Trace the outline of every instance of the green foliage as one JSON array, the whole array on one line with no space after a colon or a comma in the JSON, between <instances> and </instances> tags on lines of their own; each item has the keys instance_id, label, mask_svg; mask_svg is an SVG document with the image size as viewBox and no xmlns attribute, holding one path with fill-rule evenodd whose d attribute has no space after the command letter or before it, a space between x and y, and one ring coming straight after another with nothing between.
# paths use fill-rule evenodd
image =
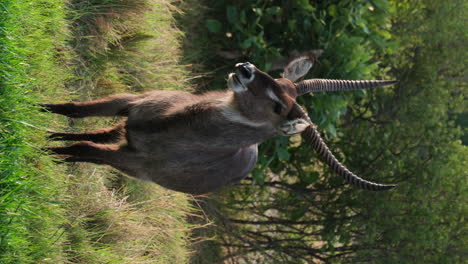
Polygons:
<instances>
[{"instance_id":1,"label":"green foliage","mask_svg":"<svg viewBox=\"0 0 468 264\"><path fill-rule=\"evenodd\" d=\"M40 116L29 114L37 111L35 104L39 97L33 93L43 89L45 95L52 91L44 89L45 85L58 86L68 75L67 71L55 66L57 53L53 48L59 48L64 38L62 34L64 12L61 1L50 1L4 1L0 6L0 206L0 263L56 263L62 260L60 249L60 235L61 224L66 220L61 216L63 210L59 201L54 198L62 196L58 189L64 184L61 180L54 178L50 159L43 157L38 149L43 142L40 138L46 135L42 132L38 133L38 129L46 125Z\"/></svg>"},{"instance_id":2,"label":"green foliage","mask_svg":"<svg viewBox=\"0 0 468 264\"><path fill-rule=\"evenodd\" d=\"M345 56L338 55L343 51L356 52L356 56L350 56L349 61L342 61L340 65L328 70L327 77L331 77L352 72L359 76L350 76L356 78L364 77L372 71L367 63L373 51L362 52L353 50L369 47L384 49L390 49L387 39L391 38L388 30L390 26L387 14L389 7L387 1L375 1L371 3L367 1L327 1L323 3L315 3L299 0L285 2L281 1L236 1L222 0L209 3L218 10L224 10L224 14L220 12L216 20L211 18L206 20L224 27L213 33L219 33L218 40L222 41L224 48L241 49L242 53L262 69L268 70L274 60L294 50L310 50L313 46L335 51L324 56ZM222 23L218 20L226 20L227 23ZM345 72L341 71L341 67L346 68ZM329 61L328 57L323 63Z\"/></svg>"},{"instance_id":3,"label":"green foliage","mask_svg":"<svg viewBox=\"0 0 468 264\"><path fill-rule=\"evenodd\" d=\"M231 1L208 1L214 11L206 17L222 27L208 33L214 43L210 48L241 53L237 61L248 59L261 68L268 70L278 58L294 50L324 49L324 54L310 76L345 79L399 79L399 84L394 87L362 92L318 95L300 98L299 102L307 107L312 119L325 133L329 145L338 158L361 177L374 181L400 183L396 190L386 193L370 193L345 186L342 180L314 159L311 149L298 138L278 137L261 145L258 168L240 187L220 194L215 198L223 202L217 215L224 227L220 232L220 243L229 249L229 258L272 263L308 263L312 260L339 263L462 263L466 251L467 231L464 222L467 201L466 178L467 149L459 141L465 129L458 126L466 112L466 57L464 53L467 33L463 15L467 4L457 0L442 2L425 0L415 1Z\"/></svg>"}]
</instances>

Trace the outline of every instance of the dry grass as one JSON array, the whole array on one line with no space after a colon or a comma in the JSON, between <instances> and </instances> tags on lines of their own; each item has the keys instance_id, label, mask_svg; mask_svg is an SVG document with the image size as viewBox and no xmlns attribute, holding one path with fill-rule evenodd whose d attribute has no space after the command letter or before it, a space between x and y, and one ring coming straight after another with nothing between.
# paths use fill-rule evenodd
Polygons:
<instances>
[{"instance_id":1,"label":"dry grass","mask_svg":"<svg viewBox=\"0 0 468 264\"><path fill-rule=\"evenodd\" d=\"M72 11L72 26L74 42L74 49L83 54L89 56L94 54L103 53L110 49L112 45L116 46L120 45L122 39L142 29L141 24L138 19L145 15L148 10L151 6L150 1L132 0L112 1L114 0L95 1L71 0L68 5Z\"/></svg>"},{"instance_id":2,"label":"dry grass","mask_svg":"<svg viewBox=\"0 0 468 264\"><path fill-rule=\"evenodd\" d=\"M45 145L60 143L45 142L45 130L68 131L90 130L107 126L118 120L93 118L71 119L46 113L39 113L36 103L76 100L84 101L118 92L132 92L156 89L187 89L191 77L189 68L180 64L182 32L176 28L173 13L178 11L167 0L126 0L86 1L71 0L67 11L70 30L66 30L63 2L58 0L45 0L39 2L31 1L12 6L8 18L10 39L0 37L0 44L13 51L11 57L2 57L0 65L9 74L8 85L1 88L0 121L0 161L2 185L0 213L5 221L0 221L0 262L5 263L187 263L190 256L189 246L192 225L187 223L187 215L194 214L190 196L167 190L154 184L130 179L107 167L87 164L53 164L50 158L39 150ZM46 8L52 1L56 6ZM55 11L57 17L50 18ZM10 250L6 255L4 249Z\"/></svg>"},{"instance_id":3,"label":"dry grass","mask_svg":"<svg viewBox=\"0 0 468 264\"><path fill-rule=\"evenodd\" d=\"M107 167L87 164L78 164L71 166L62 165L68 172L67 210L70 223L65 227L64 238L69 245L66 251L71 262L76 263L106 263L111 260L120 263L187 263L189 258L189 236L192 226L186 222L186 215L195 212L189 202L192 197L167 190L152 183L132 180ZM178 11L168 1L158 0L136 1L79 1L75 0L70 2L70 8L74 9L72 24L72 52L75 56L69 64L77 78L68 84L68 93L78 100L83 101L119 92L137 92L156 89L187 89L190 77L189 68L180 64L182 32L176 28L172 13ZM104 127L116 122L116 119L89 118L80 120L65 120L59 117L63 125L57 125L56 130L67 130L80 131Z\"/></svg>"},{"instance_id":4,"label":"dry grass","mask_svg":"<svg viewBox=\"0 0 468 264\"><path fill-rule=\"evenodd\" d=\"M184 34L175 26L173 14L180 12L170 1L159 0L91 1L81 1L75 0L70 2L70 7L74 10L72 20L72 41L73 51L76 55L71 66L78 78L71 84L74 90L78 90L93 96L99 96L117 92L132 91L142 92L141 91L157 89L185 89L189 88L190 72L190 67L181 65L181 42Z\"/></svg>"},{"instance_id":5,"label":"dry grass","mask_svg":"<svg viewBox=\"0 0 468 264\"><path fill-rule=\"evenodd\" d=\"M72 219L65 229L68 236L66 240L72 245L68 251L70 259L80 263L86 263L99 259L104 260L110 258L114 259L120 263L187 263L189 255L187 251L188 241L187 237L192 227L185 222L185 215L192 211L186 195L166 190L152 183L126 179L107 168L91 165L79 164L69 168L67 218Z\"/></svg>"}]
</instances>

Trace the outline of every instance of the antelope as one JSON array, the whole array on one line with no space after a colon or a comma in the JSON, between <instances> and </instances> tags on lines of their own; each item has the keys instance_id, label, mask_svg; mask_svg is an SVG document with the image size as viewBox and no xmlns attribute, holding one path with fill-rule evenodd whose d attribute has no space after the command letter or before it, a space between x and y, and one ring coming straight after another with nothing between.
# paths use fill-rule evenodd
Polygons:
<instances>
[{"instance_id":1,"label":"antelope","mask_svg":"<svg viewBox=\"0 0 468 264\"><path fill-rule=\"evenodd\" d=\"M299 57L286 65L282 78L275 79L248 62L236 64L234 73L229 74L227 82L228 90L207 92L199 95L181 91L168 91L156 90L138 95L128 94L119 94L88 102L71 102L59 104L42 104L44 110L74 118L81 118L93 116L125 116L127 120L113 127L84 133L54 133L49 136L53 140L80 141L68 146L46 148L67 162L86 162L109 165L133 177L154 182L169 189L190 194L202 194L214 191L224 186L238 182L252 171L257 161L258 145L269 138L279 135L290 136L301 132L307 141L318 153L321 159L349 183L363 189L375 191L388 190L396 186L370 182L358 177L343 166L331 153L305 111L295 102L298 96L314 92L339 91L371 88L394 84L396 81L359 81L316 79L302 80L314 63L305 57Z\"/></svg>"}]
</instances>

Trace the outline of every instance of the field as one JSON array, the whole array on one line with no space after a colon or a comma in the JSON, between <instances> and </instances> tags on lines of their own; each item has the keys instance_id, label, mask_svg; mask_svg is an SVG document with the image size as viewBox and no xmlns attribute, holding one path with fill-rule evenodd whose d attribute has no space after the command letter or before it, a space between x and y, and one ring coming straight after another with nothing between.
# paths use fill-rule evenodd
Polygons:
<instances>
[{"instance_id":1,"label":"field","mask_svg":"<svg viewBox=\"0 0 468 264\"><path fill-rule=\"evenodd\" d=\"M113 119L102 120L98 119L73 120L41 112L37 103L73 100L88 100L113 93L128 91L140 92L146 89L185 89L190 77L186 68L180 64L180 40L182 33L175 28L172 13L176 8L166 1L114 1L92 2L70 1L67 7L63 1L48 0L44 1L7 1L0 5L1 86L0 91L0 263L184 263L188 261L190 224L186 221L187 214L196 213L190 203L191 197L166 190L155 185L133 180L109 168L82 164L62 164L49 156L42 150L46 145L57 144L46 140L48 131L80 131L101 128L117 121Z\"/></svg>"},{"instance_id":2,"label":"field","mask_svg":"<svg viewBox=\"0 0 468 264\"><path fill-rule=\"evenodd\" d=\"M171 0L7 0L0 3L0 263L190 263L194 264L283 263L465 263L467 239L467 142L466 27L466 1L456 0L443 2L428 0L406 1L380 0L369 1ZM258 167L238 185L204 197L195 197L167 190L154 184L134 180L108 167L86 164L65 164L47 154L43 147L64 144L47 140L48 131L83 131L105 127L120 122L118 118L71 119L41 111L39 104L69 101L85 101L120 92L138 93L155 89L202 91L225 88L226 76L237 62L250 61L276 78L281 75L274 63L298 52L320 50L324 53L306 78L362 79L397 79L397 85L383 89L304 96L297 101L306 108L332 151L353 172L372 181L399 184L397 189L384 193L369 193L350 187L319 161L309 146L297 138L275 137L260 146Z\"/></svg>"}]
</instances>

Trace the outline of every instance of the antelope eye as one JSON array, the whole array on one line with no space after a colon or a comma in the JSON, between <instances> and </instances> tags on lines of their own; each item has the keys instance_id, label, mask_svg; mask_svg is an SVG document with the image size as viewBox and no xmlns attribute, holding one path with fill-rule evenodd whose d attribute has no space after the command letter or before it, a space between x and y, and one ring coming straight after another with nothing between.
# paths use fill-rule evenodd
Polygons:
<instances>
[{"instance_id":1,"label":"antelope eye","mask_svg":"<svg viewBox=\"0 0 468 264\"><path fill-rule=\"evenodd\" d=\"M275 103L273 111L277 114L280 115L283 110L283 106L280 103L276 102Z\"/></svg>"}]
</instances>

